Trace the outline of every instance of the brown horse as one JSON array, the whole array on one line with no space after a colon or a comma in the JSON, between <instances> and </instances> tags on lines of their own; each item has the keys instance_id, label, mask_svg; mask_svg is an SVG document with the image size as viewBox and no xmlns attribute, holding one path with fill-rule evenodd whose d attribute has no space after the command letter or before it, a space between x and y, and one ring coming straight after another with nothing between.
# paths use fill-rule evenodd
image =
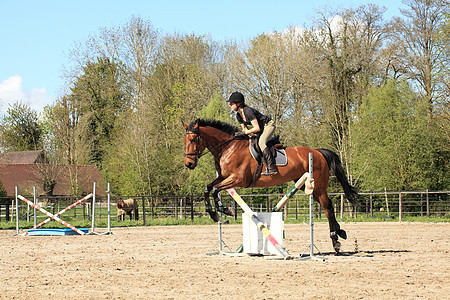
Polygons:
<instances>
[{"instance_id":1,"label":"brown horse","mask_svg":"<svg viewBox=\"0 0 450 300\"><path fill-rule=\"evenodd\" d=\"M239 128L223 122L214 120L197 119L188 126L182 124L186 130L185 142L185 166L191 169L195 168L200 157L204 154L203 150L208 149L214 157L216 170L218 175L216 179L206 186L204 193L206 210L216 222L219 218L218 211L230 215L234 213L233 208L224 207L221 201L219 191L234 187L247 187L252 183L253 175L257 165L256 161L251 155L249 148L249 140L244 140L232 138ZM357 205L357 192L349 183L346 177L338 155L327 149L312 149L301 146L296 147L289 147L285 149L288 161L287 165L278 167L278 174L269 176L262 176L255 182L254 187L266 187L279 185L292 180L297 181L309 168L309 152L313 154L313 165L314 189L313 194L314 200L320 203L329 221L330 235L335 251L339 254L340 248L339 236L346 240L346 233L340 226L336 220L333 206L328 197L327 192L330 170L332 170L343 187L346 197L353 205ZM212 209L209 198L211 190L215 201L216 212Z\"/></svg>"},{"instance_id":2,"label":"brown horse","mask_svg":"<svg viewBox=\"0 0 450 300\"><path fill-rule=\"evenodd\" d=\"M136 202L135 199L128 199L124 200L120 198L117 201L117 214L118 218L120 221L124 221L125 215L126 213L130 218L131 221L132 219L132 211L134 214L134 219L137 220L139 219L138 207Z\"/></svg>"}]
</instances>

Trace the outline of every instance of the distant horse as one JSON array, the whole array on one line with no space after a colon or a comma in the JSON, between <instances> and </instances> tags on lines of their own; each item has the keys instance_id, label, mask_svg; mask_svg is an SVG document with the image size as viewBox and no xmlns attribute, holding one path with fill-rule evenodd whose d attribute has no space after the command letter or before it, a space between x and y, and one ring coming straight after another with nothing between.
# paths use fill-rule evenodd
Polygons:
<instances>
[{"instance_id":1,"label":"distant horse","mask_svg":"<svg viewBox=\"0 0 450 300\"><path fill-rule=\"evenodd\" d=\"M134 214L134 219L137 220L139 219L138 208L137 204L135 200L136 199L125 199L127 200L118 199L117 204L117 215L119 220L124 221L125 217L125 214L129 216L131 221L132 219L132 210Z\"/></svg>"},{"instance_id":2,"label":"distant horse","mask_svg":"<svg viewBox=\"0 0 450 300\"><path fill-rule=\"evenodd\" d=\"M185 140L185 166L193 170L197 165L198 159L202 156L205 149L209 150L214 157L216 170L218 175L216 179L206 186L204 193L206 210L215 221L219 221L219 211L229 215L234 215L233 208L224 207L220 199L219 191L235 187L249 187L253 180L253 173L257 166L257 162L250 153L248 139L243 140L232 138L238 130L235 126L216 120L197 119L188 126L183 124L186 131ZM312 149L301 146L285 148L288 163L284 166L278 166L278 173L270 176L261 176L252 186L257 187L266 187L279 185L292 180L296 182L303 174L309 170L309 152L313 154L313 169L314 185L313 198L320 203L329 222L330 234L335 251L339 253L341 244L338 240L338 236L346 240L348 234L342 229L336 220L332 202L328 198L327 192L330 170L333 171L344 190L346 197L353 205L357 206L357 192L349 183L346 177L340 160L337 154L329 150L323 149ZM211 191L215 201L216 212L212 207L209 200L209 195Z\"/></svg>"}]
</instances>

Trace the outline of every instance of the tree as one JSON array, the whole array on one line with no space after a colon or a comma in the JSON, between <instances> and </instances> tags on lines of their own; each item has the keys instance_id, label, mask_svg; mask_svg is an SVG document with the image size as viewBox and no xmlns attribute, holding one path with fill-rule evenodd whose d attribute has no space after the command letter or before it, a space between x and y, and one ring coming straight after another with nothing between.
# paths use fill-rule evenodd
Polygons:
<instances>
[{"instance_id":1,"label":"tree","mask_svg":"<svg viewBox=\"0 0 450 300\"><path fill-rule=\"evenodd\" d=\"M406 83L402 82L391 81L379 87L373 88L366 102L362 105L360 114L353 127L354 131L355 157L355 167L358 171L358 183L364 190L375 189L382 190L386 187L392 190L411 190L444 188L448 183L448 163L445 163L449 156L441 151L440 145L442 141L435 130L429 130L427 119L427 109Z\"/></svg>"},{"instance_id":2,"label":"tree","mask_svg":"<svg viewBox=\"0 0 450 300\"><path fill-rule=\"evenodd\" d=\"M385 10L373 5L362 6L356 10L346 10L328 17L325 13L320 13L320 25L317 30L319 45L319 53L326 65L326 75L323 79L323 87L321 91L321 108L323 112L321 118L328 126L331 133L332 146L338 153L346 167L350 182L353 182L352 175L352 142L351 123L357 114L369 87L374 83L377 73L376 61L382 42L382 16Z\"/></svg>"},{"instance_id":3,"label":"tree","mask_svg":"<svg viewBox=\"0 0 450 300\"><path fill-rule=\"evenodd\" d=\"M274 32L269 34L262 34L251 40L247 48L241 49L235 45L229 46L228 53L228 63L230 78L230 90L237 90L246 95L246 102L259 109L264 113L272 117L276 126L282 123L286 113L292 106L292 88L295 78L295 74L292 69L292 64L293 60L289 51L289 41L283 33Z\"/></svg>"},{"instance_id":4,"label":"tree","mask_svg":"<svg viewBox=\"0 0 450 300\"><path fill-rule=\"evenodd\" d=\"M431 121L434 114L435 106L440 106L444 100L448 104L448 95L438 93L446 83L441 81L443 73L449 69L448 60L444 59L444 55L448 57L448 49L443 51L441 45L443 41L439 36L445 23L445 16L449 14L449 4L447 0L404 0L404 2L409 8L401 11L405 19L397 17L392 22L390 26L391 33L391 47L396 47L398 58L397 63L392 66L397 67L404 76L414 82L422 92L424 100L427 105L428 116Z\"/></svg>"},{"instance_id":5,"label":"tree","mask_svg":"<svg viewBox=\"0 0 450 300\"><path fill-rule=\"evenodd\" d=\"M95 62L89 62L84 69L84 73L79 77L71 91L69 99L78 109L78 114L79 118L76 125L77 137L80 142L79 146L76 150L80 153L85 153L78 156L78 163L92 163L97 165L101 169L105 153L105 149L111 140L117 116L125 109L126 100L121 89L121 81L118 64L112 62L107 58L97 58Z\"/></svg>"},{"instance_id":6,"label":"tree","mask_svg":"<svg viewBox=\"0 0 450 300\"><path fill-rule=\"evenodd\" d=\"M18 101L8 108L6 114L2 119L0 123L0 133L1 131L0 141L2 148L7 151L21 151L42 149L42 144L43 130L42 130L37 112L21 102Z\"/></svg>"}]
</instances>

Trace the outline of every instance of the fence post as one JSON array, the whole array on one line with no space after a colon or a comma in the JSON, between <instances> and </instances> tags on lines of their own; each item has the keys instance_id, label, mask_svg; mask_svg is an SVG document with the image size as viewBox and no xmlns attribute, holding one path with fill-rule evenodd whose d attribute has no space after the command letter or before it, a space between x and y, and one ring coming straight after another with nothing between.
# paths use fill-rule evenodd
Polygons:
<instances>
[{"instance_id":1,"label":"fence post","mask_svg":"<svg viewBox=\"0 0 450 300\"><path fill-rule=\"evenodd\" d=\"M151 208L152 220L153 220L155 215L154 208L154 198L155 197L151 196Z\"/></svg>"},{"instance_id":2,"label":"fence post","mask_svg":"<svg viewBox=\"0 0 450 300\"><path fill-rule=\"evenodd\" d=\"M369 200L366 199L366 206L365 207L366 217L368 217L369 213L369 202L368 204Z\"/></svg>"},{"instance_id":3,"label":"fence post","mask_svg":"<svg viewBox=\"0 0 450 300\"><path fill-rule=\"evenodd\" d=\"M13 202L13 199L8 200L10 199L8 199L6 202L6 214L5 212L6 217L6 221L9 222L11 218L10 219L10 214L11 204L9 203Z\"/></svg>"},{"instance_id":4,"label":"fence post","mask_svg":"<svg viewBox=\"0 0 450 300\"><path fill-rule=\"evenodd\" d=\"M430 214L430 208L429 195L429 191L427 188L426 193L426 197L427 213L427 218L429 218Z\"/></svg>"},{"instance_id":5,"label":"fence post","mask_svg":"<svg viewBox=\"0 0 450 300\"><path fill-rule=\"evenodd\" d=\"M142 203L143 219L143 225L146 226L146 211L145 198L146 197L142 196Z\"/></svg>"},{"instance_id":6,"label":"fence post","mask_svg":"<svg viewBox=\"0 0 450 300\"><path fill-rule=\"evenodd\" d=\"M194 198L192 194L190 198L191 200L191 221L194 221Z\"/></svg>"},{"instance_id":7,"label":"fence post","mask_svg":"<svg viewBox=\"0 0 450 300\"><path fill-rule=\"evenodd\" d=\"M373 198L372 189L370 192L370 215L372 219L373 217Z\"/></svg>"},{"instance_id":8,"label":"fence post","mask_svg":"<svg viewBox=\"0 0 450 300\"><path fill-rule=\"evenodd\" d=\"M399 196L399 222L402 222L402 194L400 191Z\"/></svg>"},{"instance_id":9,"label":"fence post","mask_svg":"<svg viewBox=\"0 0 450 300\"><path fill-rule=\"evenodd\" d=\"M342 222L343 217L344 205L344 196L343 194L339 195L341 196L340 213L340 218Z\"/></svg>"},{"instance_id":10,"label":"fence post","mask_svg":"<svg viewBox=\"0 0 450 300\"><path fill-rule=\"evenodd\" d=\"M421 217L423 217L423 193L421 193L420 207L421 211Z\"/></svg>"}]
</instances>

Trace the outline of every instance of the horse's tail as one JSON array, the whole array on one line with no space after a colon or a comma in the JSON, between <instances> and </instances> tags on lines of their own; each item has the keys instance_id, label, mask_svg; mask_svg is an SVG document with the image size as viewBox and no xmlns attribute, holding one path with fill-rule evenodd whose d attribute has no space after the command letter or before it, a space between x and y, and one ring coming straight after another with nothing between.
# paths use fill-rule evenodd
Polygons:
<instances>
[{"instance_id":1,"label":"horse's tail","mask_svg":"<svg viewBox=\"0 0 450 300\"><path fill-rule=\"evenodd\" d=\"M329 150L325 149L317 149L323 155L326 160L330 170L332 170L335 175L342 186L346 197L350 202L354 206L358 206L359 204L357 200L358 192L357 194L356 188L351 185L348 181L346 176L341 162L339 156L335 153Z\"/></svg>"}]
</instances>

